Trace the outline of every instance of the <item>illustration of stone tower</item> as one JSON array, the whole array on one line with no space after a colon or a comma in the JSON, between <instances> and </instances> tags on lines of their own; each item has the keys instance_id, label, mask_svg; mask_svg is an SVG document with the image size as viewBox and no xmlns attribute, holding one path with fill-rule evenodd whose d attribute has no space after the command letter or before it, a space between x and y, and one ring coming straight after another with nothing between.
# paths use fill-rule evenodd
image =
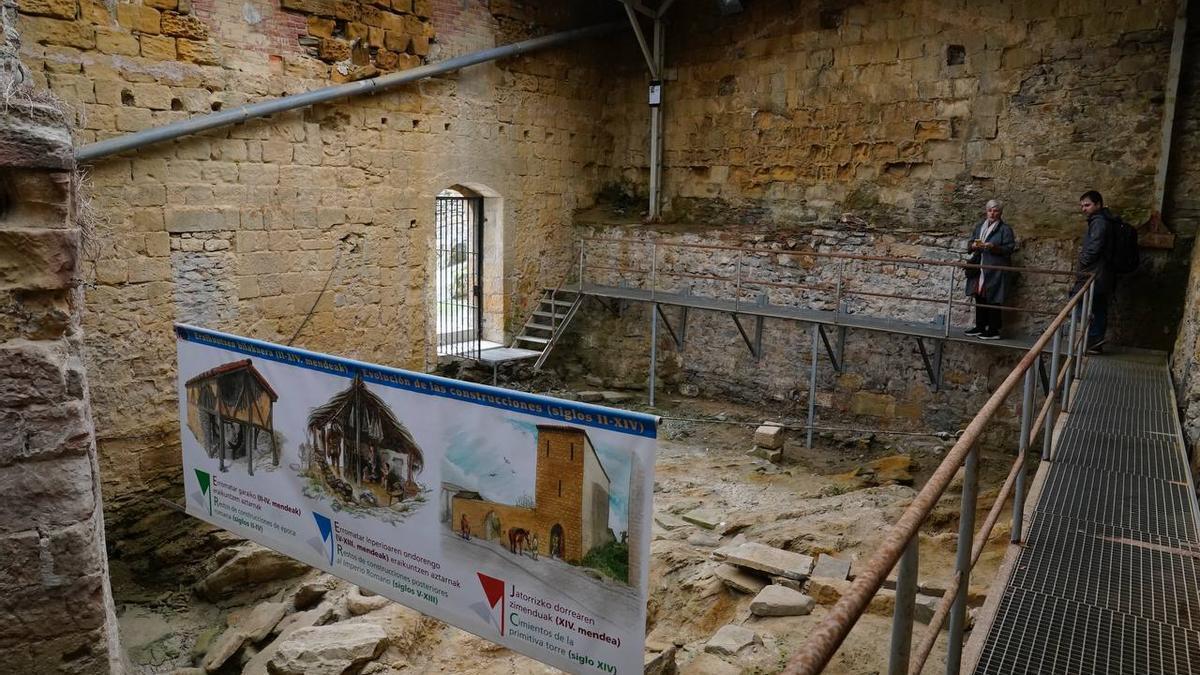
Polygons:
<instances>
[{"instance_id":1,"label":"illustration of stone tower","mask_svg":"<svg viewBox=\"0 0 1200 675\"><path fill-rule=\"evenodd\" d=\"M562 426L538 425L535 493L535 510L549 534L547 541L550 554L569 561L578 561L589 551L611 540L608 520L610 481L586 433L581 429Z\"/></svg>"}]
</instances>

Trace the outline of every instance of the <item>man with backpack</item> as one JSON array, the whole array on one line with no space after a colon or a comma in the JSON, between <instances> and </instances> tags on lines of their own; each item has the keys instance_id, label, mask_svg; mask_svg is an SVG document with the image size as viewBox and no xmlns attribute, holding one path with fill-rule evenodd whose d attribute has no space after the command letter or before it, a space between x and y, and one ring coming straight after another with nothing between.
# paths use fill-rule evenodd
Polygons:
<instances>
[{"instance_id":1,"label":"man with backpack","mask_svg":"<svg viewBox=\"0 0 1200 675\"><path fill-rule=\"evenodd\" d=\"M1100 354L1105 341L1108 307L1115 288L1117 274L1132 272L1138 265L1137 233L1134 229L1104 206L1101 194L1093 189L1080 196L1080 208L1087 220L1087 228L1079 254L1076 272L1094 274L1095 288L1092 300L1092 319L1088 333L1086 350L1087 354ZM1084 284L1082 277L1077 280L1072 292L1072 296Z\"/></svg>"}]
</instances>

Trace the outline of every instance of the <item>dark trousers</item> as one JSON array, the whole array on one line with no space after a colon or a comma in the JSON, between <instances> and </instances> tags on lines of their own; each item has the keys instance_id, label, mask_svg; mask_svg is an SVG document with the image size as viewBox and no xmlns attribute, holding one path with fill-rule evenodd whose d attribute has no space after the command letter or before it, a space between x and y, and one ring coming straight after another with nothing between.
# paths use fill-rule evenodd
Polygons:
<instances>
[{"instance_id":1,"label":"dark trousers","mask_svg":"<svg viewBox=\"0 0 1200 675\"><path fill-rule=\"evenodd\" d=\"M1090 328L1089 328L1087 341L1089 346L1097 344L1103 340L1106 332L1107 318L1110 295L1107 294L1095 293L1092 299L1092 312Z\"/></svg>"},{"instance_id":2,"label":"dark trousers","mask_svg":"<svg viewBox=\"0 0 1200 675\"><path fill-rule=\"evenodd\" d=\"M1002 327L1002 308L982 307L976 304L976 327L985 331L998 333ZM978 303L982 301L977 297L976 302Z\"/></svg>"}]
</instances>

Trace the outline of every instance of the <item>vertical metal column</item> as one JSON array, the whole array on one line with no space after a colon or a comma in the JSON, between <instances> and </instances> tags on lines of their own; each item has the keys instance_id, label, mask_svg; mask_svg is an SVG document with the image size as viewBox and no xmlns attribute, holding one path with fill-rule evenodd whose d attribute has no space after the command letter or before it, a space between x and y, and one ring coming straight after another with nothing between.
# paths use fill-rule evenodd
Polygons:
<instances>
[{"instance_id":1,"label":"vertical metal column","mask_svg":"<svg viewBox=\"0 0 1200 675\"><path fill-rule=\"evenodd\" d=\"M483 198L477 198L470 202L474 212L474 236L476 247L475 270L475 282L476 316L474 317L476 338L475 343L475 358L479 360L482 350L482 338L484 322L484 289L483 285L484 273L484 221Z\"/></svg>"},{"instance_id":2,"label":"vertical metal column","mask_svg":"<svg viewBox=\"0 0 1200 675\"><path fill-rule=\"evenodd\" d=\"M815 322L811 327L811 361L809 379L808 416L806 439L806 447L810 449L813 447L813 440L815 417L816 378L817 370L819 327Z\"/></svg>"},{"instance_id":3,"label":"vertical metal column","mask_svg":"<svg viewBox=\"0 0 1200 675\"><path fill-rule=\"evenodd\" d=\"M1067 370L1064 380L1062 396L1062 410L1070 412L1071 391L1074 375L1076 362L1074 358L1076 339L1078 335L1076 330L1077 322L1080 306L1077 304L1071 311L1068 333L1069 337L1067 346L1065 366Z\"/></svg>"},{"instance_id":4,"label":"vertical metal column","mask_svg":"<svg viewBox=\"0 0 1200 675\"><path fill-rule=\"evenodd\" d=\"M912 633L919 562L919 535L915 535L908 543L903 555L900 560L897 581L888 675L907 675L911 651Z\"/></svg>"},{"instance_id":5,"label":"vertical metal column","mask_svg":"<svg viewBox=\"0 0 1200 675\"><path fill-rule=\"evenodd\" d=\"M1094 280L1085 295L1083 305L1084 305L1082 327L1082 338L1076 356L1077 361L1074 373L1077 378L1083 377L1084 363L1084 355L1089 345L1089 334L1093 319L1092 315L1095 287Z\"/></svg>"},{"instance_id":6,"label":"vertical metal column","mask_svg":"<svg viewBox=\"0 0 1200 675\"><path fill-rule=\"evenodd\" d=\"M655 404L657 348L657 323L659 308L657 303L653 301L655 296L657 251L656 242L651 242L651 284L650 293L652 302L650 307L651 319L651 353L649 371L649 404L652 408Z\"/></svg>"},{"instance_id":7,"label":"vertical metal column","mask_svg":"<svg viewBox=\"0 0 1200 675\"><path fill-rule=\"evenodd\" d=\"M657 355L657 327L658 303L651 303L650 310L651 345L650 354L649 381L649 404L652 408L655 404L656 367Z\"/></svg>"},{"instance_id":8,"label":"vertical metal column","mask_svg":"<svg viewBox=\"0 0 1200 675\"><path fill-rule=\"evenodd\" d=\"M963 634L965 625L975 518L978 475L978 446L972 446L966 458L964 479L961 498L960 520L956 556L956 571L959 578L958 591L951 609L947 650L947 675L958 675L960 671L963 646Z\"/></svg>"},{"instance_id":9,"label":"vertical metal column","mask_svg":"<svg viewBox=\"0 0 1200 675\"><path fill-rule=\"evenodd\" d=\"M662 94L663 90L662 81L664 58L664 41L663 24L660 18L655 17L653 27L653 53L659 85L659 104L651 107L652 148L651 181L652 202L649 215L654 218L660 215L662 198L663 131L662 112Z\"/></svg>"},{"instance_id":10,"label":"vertical metal column","mask_svg":"<svg viewBox=\"0 0 1200 675\"><path fill-rule=\"evenodd\" d=\"M1023 456L1031 445L1030 433L1034 406L1035 386L1035 367L1031 366L1026 370L1022 397L1021 420L1018 455L1022 464L1018 469L1014 491L1012 523L1010 543L1020 543L1022 539L1023 511L1025 496L1026 470Z\"/></svg>"},{"instance_id":11,"label":"vertical metal column","mask_svg":"<svg viewBox=\"0 0 1200 675\"><path fill-rule=\"evenodd\" d=\"M1043 426L1043 443L1041 460L1046 461L1051 461L1053 433L1059 403L1061 395L1057 388L1059 369L1060 348L1062 329L1061 324L1055 332L1052 343L1052 354L1050 370L1050 386L1048 395L1053 399L1049 406Z\"/></svg>"}]
</instances>

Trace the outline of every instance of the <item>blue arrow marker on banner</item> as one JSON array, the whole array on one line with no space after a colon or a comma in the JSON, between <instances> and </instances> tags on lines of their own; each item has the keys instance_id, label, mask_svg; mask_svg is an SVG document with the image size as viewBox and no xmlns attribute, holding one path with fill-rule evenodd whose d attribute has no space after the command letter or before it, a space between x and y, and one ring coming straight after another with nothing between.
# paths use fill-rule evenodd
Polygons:
<instances>
[{"instance_id":1,"label":"blue arrow marker on banner","mask_svg":"<svg viewBox=\"0 0 1200 675\"><path fill-rule=\"evenodd\" d=\"M334 548L332 540L332 523L331 519L321 514L314 511L313 516L321 535L322 541L328 544L329 556L331 566L334 562Z\"/></svg>"}]
</instances>

